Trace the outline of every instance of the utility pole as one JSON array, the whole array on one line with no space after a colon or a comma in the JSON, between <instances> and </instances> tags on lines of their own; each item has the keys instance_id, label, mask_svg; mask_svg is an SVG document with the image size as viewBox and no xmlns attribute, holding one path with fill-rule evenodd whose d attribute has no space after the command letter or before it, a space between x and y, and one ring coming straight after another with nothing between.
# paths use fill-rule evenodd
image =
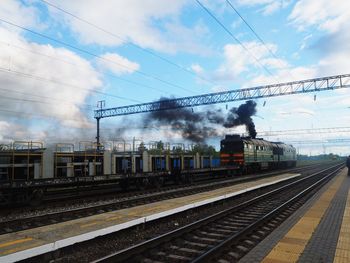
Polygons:
<instances>
[{"instance_id":1,"label":"utility pole","mask_svg":"<svg viewBox=\"0 0 350 263\"><path fill-rule=\"evenodd\" d=\"M99 151L100 147L100 119L101 119L99 116L97 119L96 117L97 125L97 137L96 135L97 148ZM105 100L102 100L97 102L97 108L100 110L102 110L105 105Z\"/></svg>"}]
</instances>

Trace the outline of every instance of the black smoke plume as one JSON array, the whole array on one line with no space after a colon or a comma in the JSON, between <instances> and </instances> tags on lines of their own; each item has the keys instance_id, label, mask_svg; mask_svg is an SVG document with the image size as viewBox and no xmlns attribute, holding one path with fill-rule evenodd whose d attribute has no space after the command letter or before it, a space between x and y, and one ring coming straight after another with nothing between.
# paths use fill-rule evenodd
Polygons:
<instances>
[{"instance_id":1,"label":"black smoke plume","mask_svg":"<svg viewBox=\"0 0 350 263\"><path fill-rule=\"evenodd\" d=\"M176 108L178 109L156 111L149 114L145 122L155 122L160 125L170 125L172 130L175 132L180 132L183 138L192 141L196 143L203 143L210 136L217 135L215 128L205 125L208 119L204 113L195 112L191 109L185 108ZM169 108L167 107L175 108L178 106L176 101L172 101L173 98L162 97L159 101L160 105L160 108Z\"/></svg>"},{"instance_id":2,"label":"black smoke plume","mask_svg":"<svg viewBox=\"0 0 350 263\"><path fill-rule=\"evenodd\" d=\"M230 128L241 125L245 125L247 130L252 138L256 137L257 133L255 129L255 125L253 121L252 116L256 114L256 104L254 101L250 100L245 103L241 105L237 108L231 108L226 120L223 125L226 128Z\"/></svg>"},{"instance_id":3,"label":"black smoke plume","mask_svg":"<svg viewBox=\"0 0 350 263\"><path fill-rule=\"evenodd\" d=\"M226 118L225 117L221 109L212 110L208 110L204 112L195 112L191 109L187 108L178 108L177 102L170 98L163 97L158 100L160 109L165 108L173 108L175 109L157 111L149 113L148 116L145 120L145 125L146 127L150 121L159 125L170 125L172 130L175 132L180 132L183 138L198 143L203 143L208 137L218 135L218 134L215 128L207 125L208 124L221 125L227 128L235 127L241 125L245 125L247 130L252 138L256 138L255 126L251 117L256 113L256 103L253 101L248 101L237 108L232 108Z\"/></svg>"},{"instance_id":4,"label":"black smoke plume","mask_svg":"<svg viewBox=\"0 0 350 263\"><path fill-rule=\"evenodd\" d=\"M206 116L209 122L213 124L218 124L222 125L225 121L225 118L223 114L221 109L218 109L214 111L213 110L209 110L206 112Z\"/></svg>"}]
</instances>

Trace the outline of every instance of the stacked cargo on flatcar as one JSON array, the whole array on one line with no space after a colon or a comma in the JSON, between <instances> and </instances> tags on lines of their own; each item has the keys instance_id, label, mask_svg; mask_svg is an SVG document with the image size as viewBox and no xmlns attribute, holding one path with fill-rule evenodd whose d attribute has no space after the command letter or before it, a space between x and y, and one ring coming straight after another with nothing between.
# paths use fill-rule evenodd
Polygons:
<instances>
[{"instance_id":1,"label":"stacked cargo on flatcar","mask_svg":"<svg viewBox=\"0 0 350 263\"><path fill-rule=\"evenodd\" d=\"M42 200L44 196L59 189L69 189L78 190L93 188L99 185L103 187L108 184L115 185L125 190L132 187L141 189L147 187L158 187L164 184L173 183L189 183L195 180L238 174L242 172L256 171L264 169L295 166L296 160L295 148L289 145L234 135L227 135L225 139L221 141L220 167L214 163L215 151L186 148L183 144L171 147L169 143L163 147L155 147L151 145L146 148L142 141L138 146L133 140L133 144L114 142L109 145L102 145L98 147L96 143L90 142L80 142L77 148L71 143L57 143L46 148L40 142L14 142L8 145L0 145L0 204L23 203L37 203Z\"/></svg>"}]
</instances>

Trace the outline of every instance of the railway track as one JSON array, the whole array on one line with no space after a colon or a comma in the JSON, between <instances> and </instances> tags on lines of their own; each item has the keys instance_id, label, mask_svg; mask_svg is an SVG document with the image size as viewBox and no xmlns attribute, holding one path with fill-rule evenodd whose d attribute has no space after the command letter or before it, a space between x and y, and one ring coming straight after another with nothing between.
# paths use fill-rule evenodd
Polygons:
<instances>
[{"instance_id":1,"label":"railway track","mask_svg":"<svg viewBox=\"0 0 350 263\"><path fill-rule=\"evenodd\" d=\"M239 178L206 184L200 184L183 187L171 187L164 189L153 190L145 194L134 195L130 194L124 194L109 201L106 201L102 203L96 202L92 204L87 204L79 206L65 207L64 206L56 211L37 211L33 213L33 215L22 216L18 215L16 218L10 217L8 219L0 221L0 234L16 232L23 230L67 221L85 217L135 206L184 196L212 190L218 188L249 181L264 177L272 176L282 172L280 171L261 175L260 176ZM301 168L297 168L292 170L294 172L305 170L305 166ZM306 171L309 173L316 168L313 166Z\"/></svg>"},{"instance_id":2,"label":"railway track","mask_svg":"<svg viewBox=\"0 0 350 263\"><path fill-rule=\"evenodd\" d=\"M344 165L337 165L280 187L257 197L251 199L233 207L178 229L129 248L123 250L100 259L94 262L214 262L236 262L270 233L305 202L310 196L333 177Z\"/></svg>"},{"instance_id":3,"label":"railway track","mask_svg":"<svg viewBox=\"0 0 350 263\"><path fill-rule=\"evenodd\" d=\"M62 190L50 192L43 200L47 203L68 202L73 199L78 199L82 200L87 199L92 199L96 198L96 195L104 195L108 196L115 195L116 192L123 192L119 185L114 183L110 185L108 184L101 187L97 184L95 189L89 188L64 189L62 192ZM260 174L262 175L254 176L255 177L274 175L280 173L281 171L286 172L297 172L303 169L316 166L317 165L309 165L305 166L296 168L279 170ZM144 192L151 193L160 191L159 187L151 188L145 188L138 190L136 185L134 189L130 189L128 194L122 194L126 196L131 194L146 193ZM213 180L213 176L205 176L203 180L201 177L195 177L191 184L192 185L197 185L205 183ZM178 184L172 185L171 184L162 187L162 189L167 190L177 188L179 188ZM226 180L227 176L219 175L214 175L215 180L220 182L221 181ZM252 179L252 175L244 175L241 180ZM215 174L214 170L212 173Z\"/></svg>"}]
</instances>

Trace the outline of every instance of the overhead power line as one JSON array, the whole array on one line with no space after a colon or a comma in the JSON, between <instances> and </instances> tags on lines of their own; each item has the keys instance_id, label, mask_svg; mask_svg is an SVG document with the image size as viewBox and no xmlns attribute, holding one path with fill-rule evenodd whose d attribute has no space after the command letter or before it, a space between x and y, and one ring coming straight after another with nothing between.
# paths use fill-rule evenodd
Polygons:
<instances>
[{"instance_id":1,"label":"overhead power line","mask_svg":"<svg viewBox=\"0 0 350 263\"><path fill-rule=\"evenodd\" d=\"M108 59L92 52L73 45L46 35L35 31L30 29L0 18L0 21L4 23L23 30L38 36L68 47L75 50L93 57L106 62L111 63L135 72L144 77L153 79L169 86L181 89L190 93L194 93L192 91L178 85L162 79L158 77L144 72L139 70L135 70L129 67L110 59Z\"/></svg>"},{"instance_id":2,"label":"overhead power line","mask_svg":"<svg viewBox=\"0 0 350 263\"><path fill-rule=\"evenodd\" d=\"M181 70L185 72L195 76L207 82L211 83L215 85L213 82L201 76L170 60L158 54L129 41L121 36L109 31L104 28L74 14L58 6L51 3L51 2L44 0L40 0L43 2L49 6L50 6L70 16L103 32L111 36L120 40L124 43L131 45L136 48L161 60L171 65L176 67Z\"/></svg>"},{"instance_id":3,"label":"overhead power line","mask_svg":"<svg viewBox=\"0 0 350 263\"><path fill-rule=\"evenodd\" d=\"M8 69L6 68L0 67L0 71L1 73L14 74L21 77L30 78L38 81L42 81L51 83L70 87L80 89L99 94L106 96L112 97L129 101L140 102L140 101L133 99L120 96L95 90L93 89L83 88L70 84L58 81L53 79L49 79L44 77L31 74L17 71Z\"/></svg>"},{"instance_id":4,"label":"overhead power line","mask_svg":"<svg viewBox=\"0 0 350 263\"><path fill-rule=\"evenodd\" d=\"M19 98L8 96L3 95L2 94L1 99L12 100L18 101L31 103L42 104L52 105L52 102L50 102L42 100L37 100L25 98ZM72 103L67 103L60 100L61 101L60 104L67 104L65 105L75 106L79 108L83 108L78 106L80 105L76 105ZM91 110L92 110L96 107L90 106L92 107L83 107L84 109Z\"/></svg>"},{"instance_id":5,"label":"overhead power line","mask_svg":"<svg viewBox=\"0 0 350 263\"><path fill-rule=\"evenodd\" d=\"M57 118L60 116L48 115L44 114L40 114L36 113L37 114L28 113L28 111L14 111L2 108L0 108L0 112L4 112L8 114L20 116L24 116L38 118L59 119ZM65 121L73 121L77 122L81 121L81 118L77 119L67 119L66 116L62 116L62 117L64 120Z\"/></svg>"},{"instance_id":6,"label":"overhead power line","mask_svg":"<svg viewBox=\"0 0 350 263\"><path fill-rule=\"evenodd\" d=\"M235 12L241 19L250 30L255 36L263 45L270 54L276 59L281 66L280 62L280 58L276 56L276 55L268 46L265 42L252 27L243 17L240 13L233 5L230 0L226 0L226 1L228 4ZM294 78L289 71L288 72L293 79L295 79Z\"/></svg>"},{"instance_id":7,"label":"overhead power line","mask_svg":"<svg viewBox=\"0 0 350 263\"><path fill-rule=\"evenodd\" d=\"M207 8L198 0L195 0L198 4L201 7L220 25L238 44L256 61L259 65L262 68L270 75L275 78L275 77L267 67L263 64L261 62L241 41L237 38L235 36L217 17ZM276 80L278 81L277 78Z\"/></svg>"},{"instance_id":8,"label":"overhead power line","mask_svg":"<svg viewBox=\"0 0 350 263\"><path fill-rule=\"evenodd\" d=\"M58 101L61 103L71 105L75 104L75 102L67 100L67 102L65 99L64 103L62 99L60 99L56 98L47 96L43 96L41 95L24 92L12 89L0 88L0 90L5 91L11 93L16 93L30 97L37 97L50 100ZM92 109L96 108L94 105L86 104L85 103L80 105L85 105L84 109ZM10 99L17 100L16 98L12 97L10 97ZM2 97L3 99L3 96Z\"/></svg>"},{"instance_id":9,"label":"overhead power line","mask_svg":"<svg viewBox=\"0 0 350 263\"><path fill-rule=\"evenodd\" d=\"M27 49L23 47L12 44L7 42L1 41L0 40L0 44L1 44L15 48L23 51L48 58L54 60L70 65L71 65L77 68L83 68L83 66L73 63L64 59L62 59L39 52L32 50ZM123 78L115 74L107 73L109 72L104 72L104 75L108 76L112 78L120 80L131 84L160 92L164 92L165 91L147 85ZM176 93L172 95L176 96Z\"/></svg>"}]
</instances>

